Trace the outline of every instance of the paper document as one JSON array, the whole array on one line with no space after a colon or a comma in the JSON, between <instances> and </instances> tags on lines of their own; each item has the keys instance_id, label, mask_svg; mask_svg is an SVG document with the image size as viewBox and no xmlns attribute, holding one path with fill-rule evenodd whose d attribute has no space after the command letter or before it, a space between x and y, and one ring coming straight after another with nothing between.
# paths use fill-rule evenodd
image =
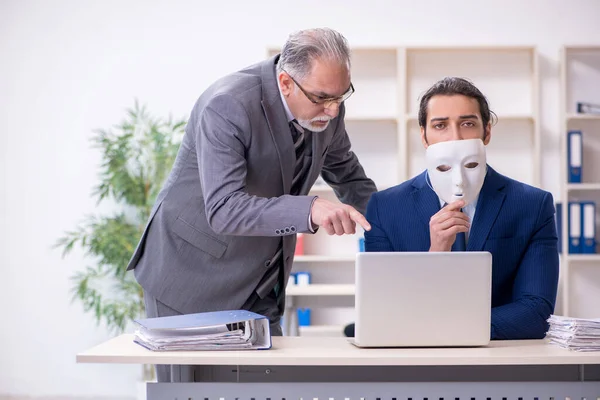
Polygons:
<instances>
[{"instance_id":1,"label":"paper document","mask_svg":"<svg viewBox=\"0 0 600 400\"><path fill-rule=\"evenodd\" d=\"M549 330L546 335L550 340L550 342L571 350L580 351L600 351L600 319L590 319L574 318L553 315L548 319L549 325Z\"/></svg>"}]
</instances>

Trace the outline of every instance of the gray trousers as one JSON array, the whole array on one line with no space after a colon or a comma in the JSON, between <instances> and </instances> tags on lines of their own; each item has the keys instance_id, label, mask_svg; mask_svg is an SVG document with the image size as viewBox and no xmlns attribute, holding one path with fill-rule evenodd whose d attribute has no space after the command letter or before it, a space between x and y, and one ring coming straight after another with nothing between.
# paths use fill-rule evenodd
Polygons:
<instances>
[{"instance_id":1,"label":"gray trousers","mask_svg":"<svg viewBox=\"0 0 600 400\"><path fill-rule=\"evenodd\" d=\"M272 336L282 336L282 328L280 322L281 314L279 310L275 293L273 292L261 299L254 293L242 308L266 316L270 322L270 331ZM192 382L196 381L195 366L174 366L172 371L180 376L174 377L171 376L171 365L155 365L157 380L159 382L169 382L173 381L182 382ZM181 315L182 313L167 306L148 294L144 290L144 299L146 311L147 318Z\"/></svg>"}]
</instances>

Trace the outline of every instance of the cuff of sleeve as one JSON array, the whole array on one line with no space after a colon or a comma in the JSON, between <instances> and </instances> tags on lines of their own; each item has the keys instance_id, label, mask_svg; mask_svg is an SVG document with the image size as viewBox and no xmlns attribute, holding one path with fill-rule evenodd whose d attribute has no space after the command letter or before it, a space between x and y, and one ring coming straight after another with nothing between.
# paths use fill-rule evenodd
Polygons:
<instances>
[{"instance_id":1,"label":"cuff of sleeve","mask_svg":"<svg viewBox=\"0 0 600 400\"><path fill-rule=\"evenodd\" d=\"M308 217L308 228L310 232L310 233L314 233L318 230L319 226L312 223L312 207L318 196L315 196L312 200L310 206Z\"/></svg>"}]
</instances>

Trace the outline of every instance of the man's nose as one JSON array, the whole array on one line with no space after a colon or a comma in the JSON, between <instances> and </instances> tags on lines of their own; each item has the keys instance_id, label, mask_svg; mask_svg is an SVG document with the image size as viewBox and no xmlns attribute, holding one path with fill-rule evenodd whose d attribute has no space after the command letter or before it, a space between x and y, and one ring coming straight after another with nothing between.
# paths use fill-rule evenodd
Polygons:
<instances>
[{"instance_id":1,"label":"man's nose","mask_svg":"<svg viewBox=\"0 0 600 400\"><path fill-rule=\"evenodd\" d=\"M340 113L339 112L340 103L336 102L332 102L331 104L327 104L324 109L325 114L330 117L333 118L338 117L336 116Z\"/></svg>"},{"instance_id":2,"label":"man's nose","mask_svg":"<svg viewBox=\"0 0 600 400\"><path fill-rule=\"evenodd\" d=\"M451 140L462 140L463 138L460 130L458 126L454 125L451 125L450 129L451 133L450 131Z\"/></svg>"}]
</instances>

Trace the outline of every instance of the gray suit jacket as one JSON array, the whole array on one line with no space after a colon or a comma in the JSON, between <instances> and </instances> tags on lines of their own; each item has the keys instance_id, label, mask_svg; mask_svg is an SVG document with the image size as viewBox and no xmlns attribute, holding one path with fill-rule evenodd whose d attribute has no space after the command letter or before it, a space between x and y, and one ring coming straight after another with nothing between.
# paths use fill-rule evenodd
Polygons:
<instances>
[{"instance_id":1,"label":"gray suit jacket","mask_svg":"<svg viewBox=\"0 0 600 400\"><path fill-rule=\"evenodd\" d=\"M312 135L312 162L299 196L289 195L294 171L295 155L291 134L277 84L275 68L277 56L218 80L201 95L193 109L173 168L158 196L145 230L127 268L134 269L136 278L145 291L163 303L183 313L190 313L241 308L265 275L269 261L283 241L284 283L288 279L292 265L297 232L309 232L309 215L314 196L306 196L319 174L333 187L340 201L352 205L364 213L369 197L376 189L374 183L367 178L355 154L350 151L350 142L344 126L344 106L325 131Z\"/></svg>"}]
</instances>

